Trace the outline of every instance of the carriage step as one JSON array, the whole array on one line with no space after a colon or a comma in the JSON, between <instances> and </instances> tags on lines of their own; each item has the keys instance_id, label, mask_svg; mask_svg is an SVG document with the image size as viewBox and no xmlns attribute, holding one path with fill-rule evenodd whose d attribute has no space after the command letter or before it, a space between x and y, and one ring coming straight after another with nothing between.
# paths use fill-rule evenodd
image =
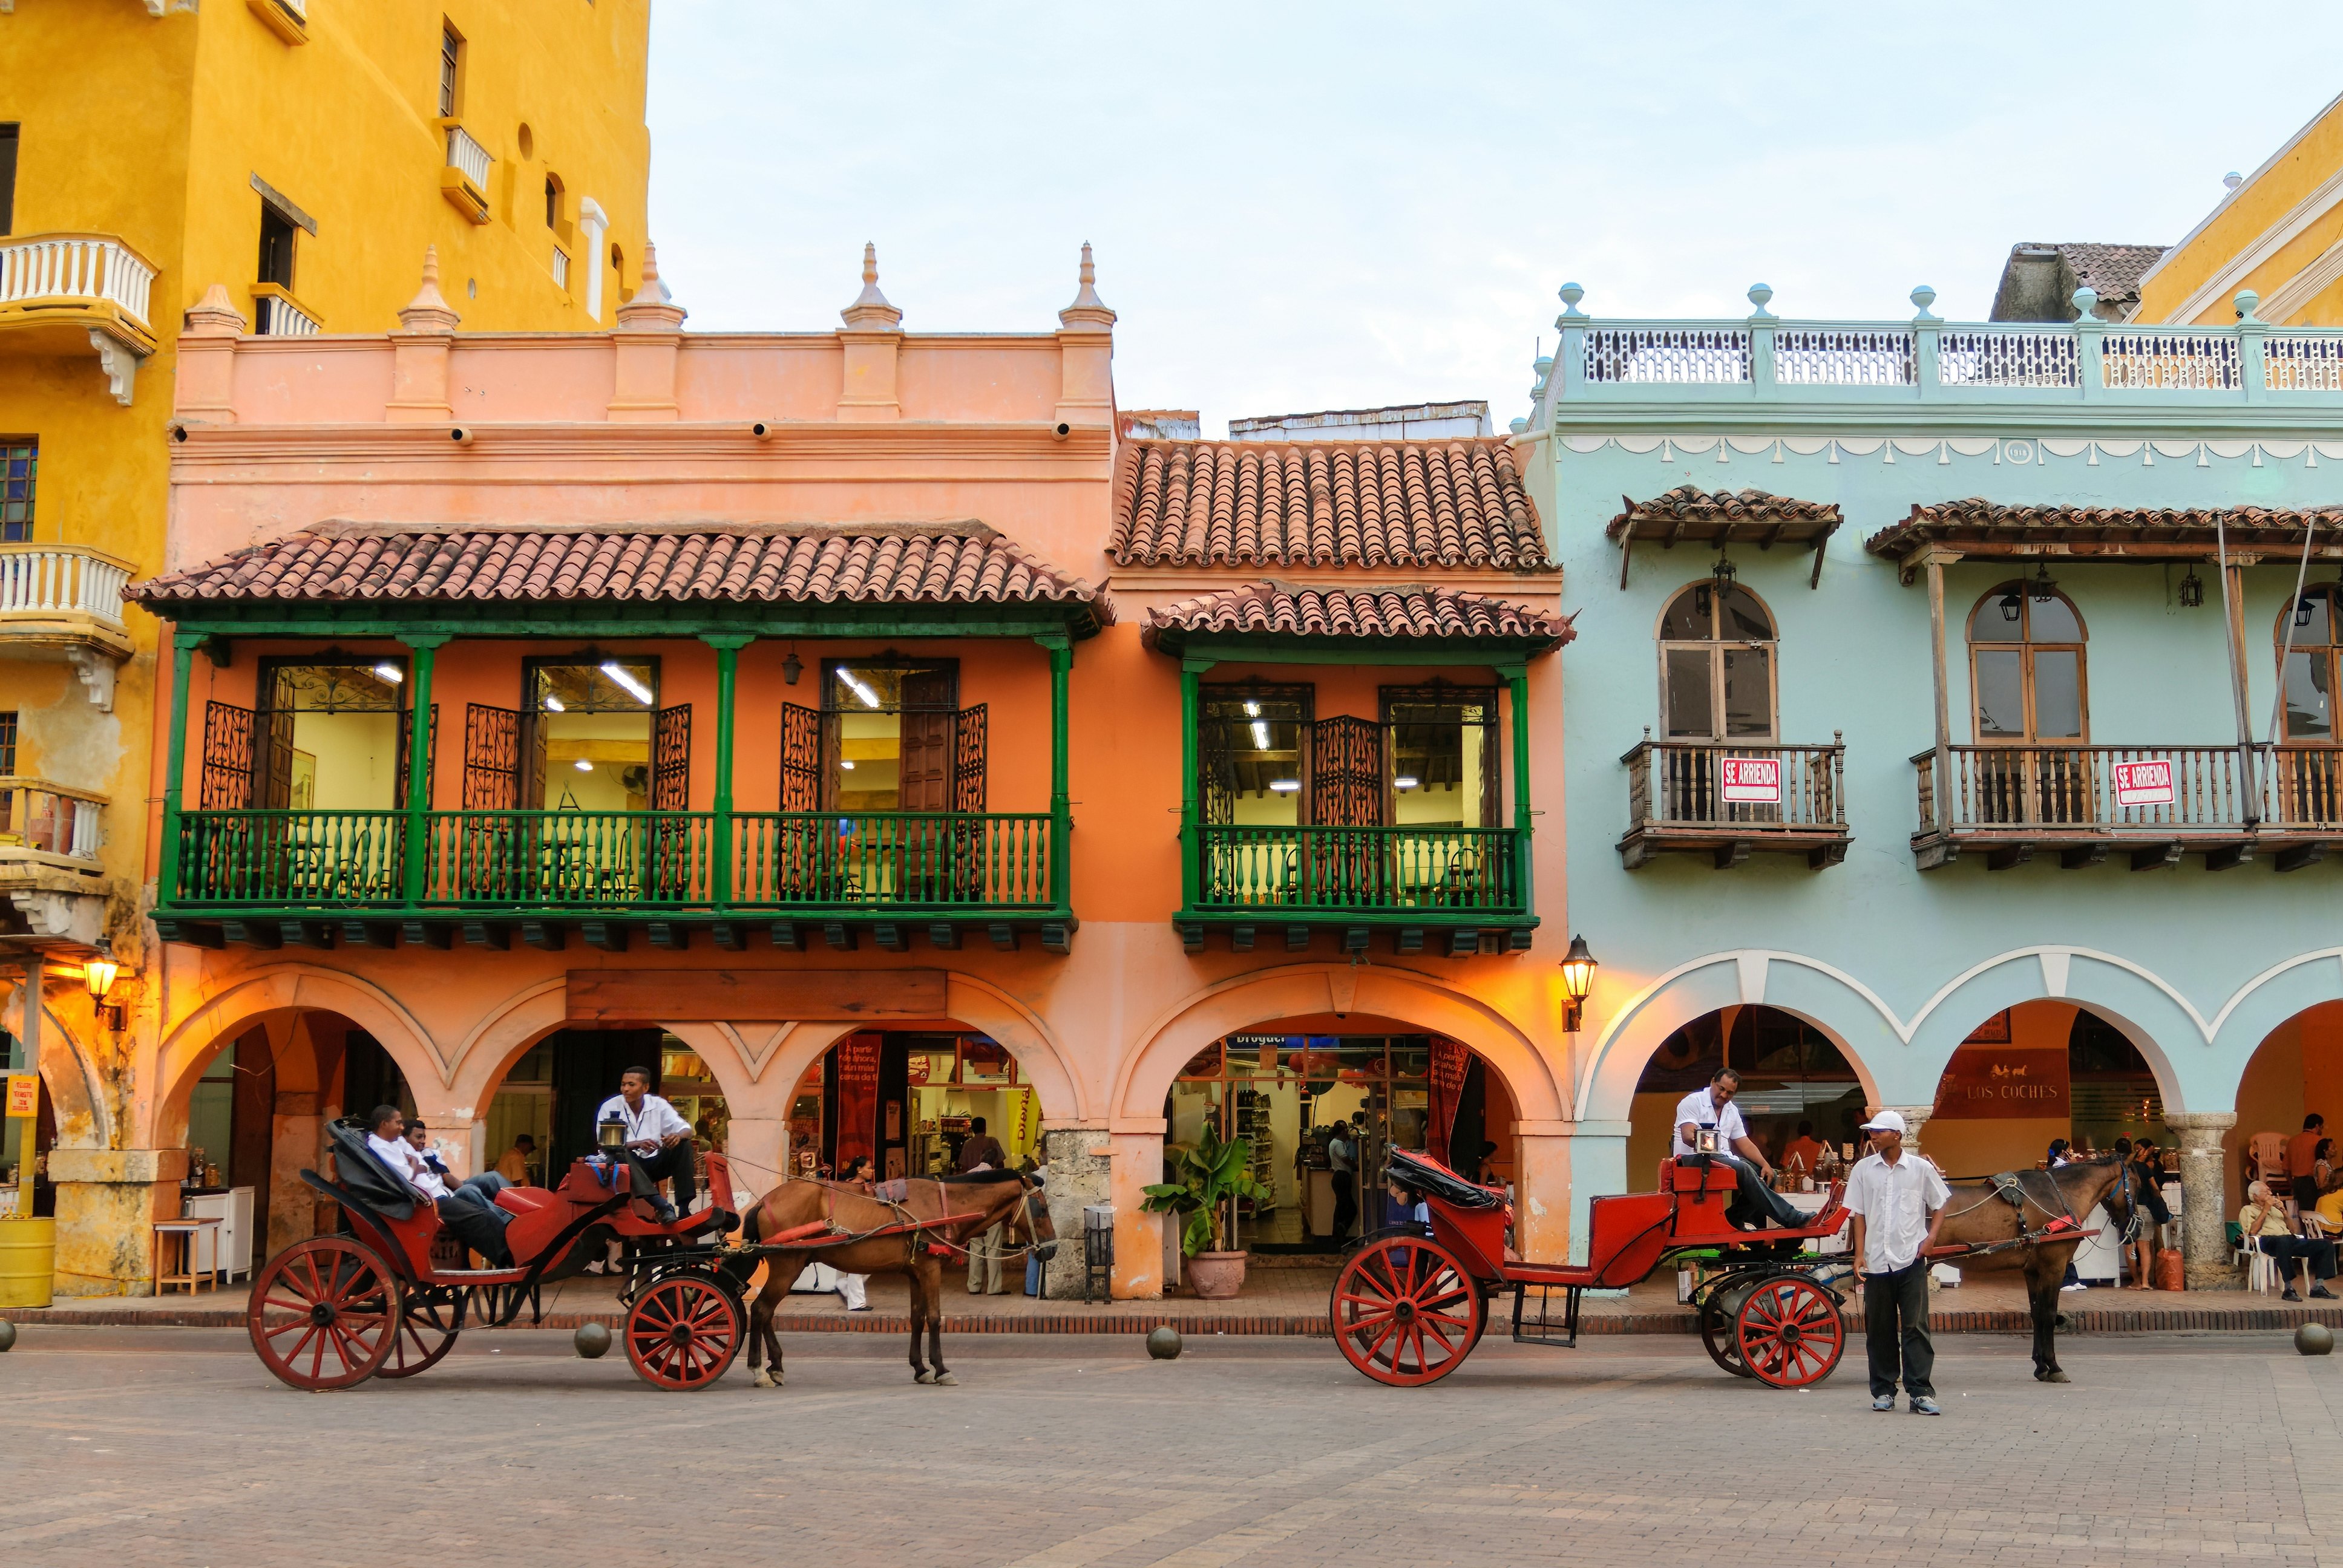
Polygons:
<instances>
[{"instance_id":1,"label":"carriage step","mask_svg":"<svg viewBox=\"0 0 2343 1568\"><path fill-rule=\"evenodd\" d=\"M1575 1348L1579 1332L1581 1287L1563 1287L1566 1302L1559 1323L1553 1311L1551 1298L1556 1287L1514 1283L1512 1338L1514 1342L1564 1349ZM1534 1320L1524 1312L1533 1287L1536 1290L1537 1313Z\"/></svg>"}]
</instances>

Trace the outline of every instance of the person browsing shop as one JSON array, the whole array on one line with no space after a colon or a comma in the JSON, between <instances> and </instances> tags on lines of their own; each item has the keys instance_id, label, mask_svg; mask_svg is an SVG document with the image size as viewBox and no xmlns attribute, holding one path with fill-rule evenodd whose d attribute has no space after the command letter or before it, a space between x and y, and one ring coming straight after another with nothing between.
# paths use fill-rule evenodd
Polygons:
<instances>
[{"instance_id":1,"label":"person browsing shop","mask_svg":"<svg viewBox=\"0 0 2343 1568\"><path fill-rule=\"evenodd\" d=\"M1821 1163L1825 1147L1814 1136L1814 1123L1809 1120L1801 1120L1797 1125L1796 1135L1785 1149L1781 1164L1784 1169L1806 1176L1812 1176Z\"/></svg>"},{"instance_id":2,"label":"person browsing shop","mask_svg":"<svg viewBox=\"0 0 2343 1568\"><path fill-rule=\"evenodd\" d=\"M1004 1150L997 1140L988 1134L986 1118L979 1116L970 1119L969 1135L962 1143L956 1164L956 1171L963 1175L980 1169L999 1169L1006 1164Z\"/></svg>"},{"instance_id":3,"label":"person browsing shop","mask_svg":"<svg viewBox=\"0 0 2343 1568\"><path fill-rule=\"evenodd\" d=\"M1853 1217L1851 1242L1855 1276L1863 1290L1870 1390L1875 1412L1893 1412L1899 1374L1914 1414L1941 1414L1933 1385L1933 1342L1928 1330L1927 1251L1936 1244L1950 1188L1932 1162L1902 1148L1906 1125L1900 1113L1888 1109L1864 1124L1874 1150L1855 1166L1847 1181L1844 1203Z\"/></svg>"},{"instance_id":4,"label":"person browsing shop","mask_svg":"<svg viewBox=\"0 0 2343 1568\"><path fill-rule=\"evenodd\" d=\"M1733 1102L1740 1086L1740 1074L1728 1067L1715 1073L1708 1087L1685 1096L1676 1108L1673 1152L1680 1158L1699 1154L1699 1137L1702 1132L1714 1133L1712 1157L1735 1171L1737 1193L1727 1211L1728 1221L1747 1230L1761 1228L1766 1215L1784 1229L1797 1230L1808 1223L1805 1215L1766 1185L1773 1170L1756 1143L1749 1136L1741 1111Z\"/></svg>"},{"instance_id":5,"label":"person browsing shop","mask_svg":"<svg viewBox=\"0 0 2343 1568\"><path fill-rule=\"evenodd\" d=\"M620 1092L604 1102L596 1115L597 1125L616 1121L624 1127L623 1141L636 1195L650 1199L659 1224L673 1222L679 1210L689 1211L695 1194L690 1128L669 1101L650 1092L653 1081L649 1070L635 1066L621 1073ZM673 1181L674 1201L659 1197L657 1183L661 1177Z\"/></svg>"}]
</instances>

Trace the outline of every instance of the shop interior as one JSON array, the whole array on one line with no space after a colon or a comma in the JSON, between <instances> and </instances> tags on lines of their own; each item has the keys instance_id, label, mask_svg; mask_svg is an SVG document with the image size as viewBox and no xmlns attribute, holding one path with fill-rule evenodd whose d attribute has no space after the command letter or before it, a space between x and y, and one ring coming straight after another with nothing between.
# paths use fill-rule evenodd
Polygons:
<instances>
[{"instance_id":1,"label":"shop interior","mask_svg":"<svg viewBox=\"0 0 2343 1568\"><path fill-rule=\"evenodd\" d=\"M658 705L659 663L656 658L639 657L528 661L526 670L537 799L525 802L533 809L590 811L640 811L649 806L653 716Z\"/></svg>"},{"instance_id":2,"label":"shop interior","mask_svg":"<svg viewBox=\"0 0 2343 1568\"><path fill-rule=\"evenodd\" d=\"M831 1172L856 1155L870 1155L880 1179L947 1173L957 1169L961 1148L980 1116L1012 1168L1033 1161L1041 1133L1040 1099L1006 1048L984 1036L955 1032L864 1031L844 1038L804 1074L791 1097L789 1147L793 1175Z\"/></svg>"},{"instance_id":3,"label":"shop interior","mask_svg":"<svg viewBox=\"0 0 2343 1568\"><path fill-rule=\"evenodd\" d=\"M711 1070L685 1042L661 1029L561 1030L535 1044L509 1070L488 1104L484 1165L491 1168L522 1132L531 1136L538 1152L528 1167L530 1185L557 1184L573 1161L596 1148L595 1113L618 1089L621 1076L629 1067L653 1067L659 1076L657 1090L692 1128L700 1151L725 1151L729 1136L729 1110ZM743 1185L756 1186L759 1173L743 1170L739 1176Z\"/></svg>"},{"instance_id":4,"label":"shop interior","mask_svg":"<svg viewBox=\"0 0 2343 1568\"><path fill-rule=\"evenodd\" d=\"M1857 1153L1865 1098L1852 1066L1822 1033L1791 1013L1764 1006L1733 1006L1696 1018L1666 1038L1642 1071L1633 1105L1627 1156L1629 1191L1655 1191L1660 1165L1670 1152L1674 1109L1686 1093L1707 1086L1715 1072L1728 1064L1743 1076L1736 1099L1753 1140L1778 1164L1804 1122L1812 1122L1813 1137L1849 1159Z\"/></svg>"}]
</instances>

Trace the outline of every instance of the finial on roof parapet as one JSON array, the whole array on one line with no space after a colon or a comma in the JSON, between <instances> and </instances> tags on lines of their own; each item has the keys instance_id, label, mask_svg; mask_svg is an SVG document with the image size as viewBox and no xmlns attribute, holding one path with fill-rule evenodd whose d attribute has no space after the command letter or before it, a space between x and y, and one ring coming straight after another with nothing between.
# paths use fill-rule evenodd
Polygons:
<instances>
[{"instance_id":1,"label":"finial on roof parapet","mask_svg":"<svg viewBox=\"0 0 2343 1568\"><path fill-rule=\"evenodd\" d=\"M1111 329L1117 319L1116 313L1102 301L1095 291L1095 268L1091 244L1085 241L1081 247L1078 295L1071 304L1058 314L1063 327L1087 327Z\"/></svg>"},{"instance_id":2,"label":"finial on roof parapet","mask_svg":"<svg viewBox=\"0 0 2343 1568\"><path fill-rule=\"evenodd\" d=\"M880 330L900 328L902 313L889 302L878 286L879 273L874 243L866 243L862 274L863 288L854 302L840 313L843 320L852 327Z\"/></svg>"},{"instance_id":3,"label":"finial on roof parapet","mask_svg":"<svg viewBox=\"0 0 2343 1568\"><path fill-rule=\"evenodd\" d=\"M1584 297L1585 292L1583 287L1574 282L1566 282L1558 291L1558 295L1565 306L1565 309L1557 320L1557 325L1565 320L1588 318L1588 313L1582 312L1578 307L1579 303Z\"/></svg>"},{"instance_id":4,"label":"finial on roof parapet","mask_svg":"<svg viewBox=\"0 0 2343 1568\"><path fill-rule=\"evenodd\" d=\"M1910 301L1916 307L1917 313L1914 319L1919 323L1936 322L1943 319L1932 312L1930 307L1937 297L1936 292L1932 286L1923 284L1914 288L1909 295Z\"/></svg>"},{"instance_id":5,"label":"finial on roof parapet","mask_svg":"<svg viewBox=\"0 0 2343 1568\"><path fill-rule=\"evenodd\" d=\"M618 308L616 315L619 330L649 331L678 331L688 313L673 302L673 297L659 274L654 244L646 239L638 288L626 303Z\"/></svg>"},{"instance_id":6,"label":"finial on roof parapet","mask_svg":"<svg viewBox=\"0 0 2343 1568\"><path fill-rule=\"evenodd\" d=\"M1525 434L1530 427L1530 420L1526 417L1515 417L1509 424L1509 432L1516 436Z\"/></svg>"},{"instance_id":7,"label":"finial on roof parapet","mask_svg":"<svg viewBox=\"0 0 2343 1568\"><path fill-rule=\"evenodd\" d=\"M242 335L247 324L246 319L235 307L232 298L223 284L214 283L195 307L186 311L185 328L190 335L206 337L233 337Z\"/></svg>"},{"instance_id":8,"label":"finial on roof parapet","mask_svg":"<svg viewBox=\"0 0 2343 1568\"><path fill-rule=\"evenodd\" d=\"M1773 297L1774 292L1770 286L1761 282L1751 286L1746 296L1753 307L1751 321L1776 319L1766 308L1767 302Z\"/></svg>"},{"instance_id":9,"label":"finial on roof parapet","mask_svg":"<svg viewBox=\"0 0 2343 1568\"><path fill-rule=\"evenodd\" d=\"M2071 302L2077 312L2078 320L2089 321L2097 319L2097 307L2099 297L2097 291L2087 284L2077 288L2071 297Z\"/></svg>"},{"instance_id":10,"label":"finial on roof parapet","mask_svg":"<svg viewBox=\"0 0 2343 1568\"><path fill-rule=\"evenodd\" d=\"M419 289L409 304L398 312L402 331L421 334L454 334L461 317L442 296L439 286L439 267L435 246L427 246Z\"/></svg>"},{"instance_id":11,"label":"finial on roof parapet","mask_svg":"<svg viewBox=\"0 0 2343 1568\"><path fill-rule=\"evenodd\" d=\"M2255 313L2260 301L2260 297L2254 289L2240 290L2234 297L2233 304L2239 325L2248 324L2262 325Z\"/></svg>"}]
</instances>

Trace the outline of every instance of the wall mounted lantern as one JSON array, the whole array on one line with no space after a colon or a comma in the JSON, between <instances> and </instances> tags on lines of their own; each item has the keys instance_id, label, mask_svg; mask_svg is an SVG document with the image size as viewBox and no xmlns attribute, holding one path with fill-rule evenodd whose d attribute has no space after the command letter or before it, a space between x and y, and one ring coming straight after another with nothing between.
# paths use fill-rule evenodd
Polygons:
<instances>
[{"instance_id":1,"label":"wall mounted lantern","mask_svg":"<svg viewBox=\"0 0 2343 1568\"><path fill-rule=\"evenodd\" d=\"M1577 1032L1581 1026L1584 1003L1591 992L1594 971L1599 965L1582 935L1574 935L1569 950L1560 965L1566 1000L1562 1025L1566 1032Z\"/></svg>"},{"instance_id":2,"label":"wall mounted lantern","mask_svg":"<svg viewBox=\"0 0 2343 1568\"><path fill-rule=\"evenodd\" d=\"M2204 602L2204 585L2196 573L2192 563L2187 574L2177 586L2177 598L2179 607L2190 608L2201 608Z\"/></svg>"}]
</instances>

